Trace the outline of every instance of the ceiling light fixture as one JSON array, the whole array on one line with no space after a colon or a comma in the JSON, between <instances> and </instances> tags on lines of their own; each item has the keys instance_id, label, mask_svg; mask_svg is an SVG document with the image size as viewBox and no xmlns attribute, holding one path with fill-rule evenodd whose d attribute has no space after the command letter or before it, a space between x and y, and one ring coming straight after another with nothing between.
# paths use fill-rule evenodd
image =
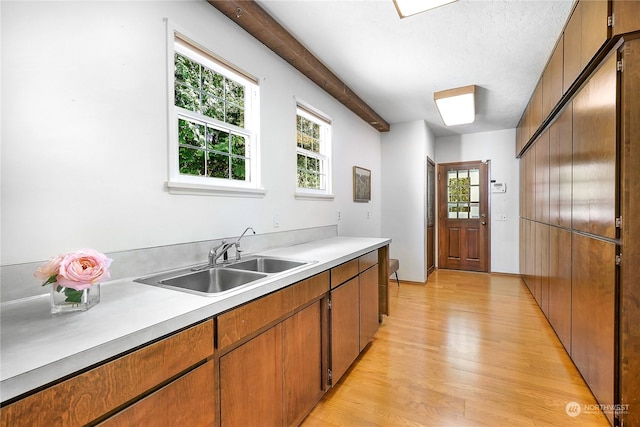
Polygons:
<instances>
[{"instance_id":1,"label":"ceiling light fixture","mask_svg":"<svg viewBox=\"0 0 640 427\"><path fill-rule=\"evenodd\" d=\"M449 126L472 123L475 121L475 84L463 87L436 92L434 94L434 100L445 125Z\"/></svg>"},{"instance_id":2,"label":"ceiling light fixture","mask_svg":"<svg viewBox=\"0 0 640 427\"><path fill-rule=\"evenodd\" d=\"M400 18L405 18L412 15L432 9L436 8L443 5L457 1L458 0L393 0L399 15L400 15Z\"/></svg>"}]
</instances>

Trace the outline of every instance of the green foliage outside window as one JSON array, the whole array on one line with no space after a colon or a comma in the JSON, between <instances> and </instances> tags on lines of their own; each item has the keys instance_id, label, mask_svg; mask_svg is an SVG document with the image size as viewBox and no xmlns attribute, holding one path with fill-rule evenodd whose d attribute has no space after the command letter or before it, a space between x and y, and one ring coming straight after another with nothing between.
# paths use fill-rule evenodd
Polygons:
<instances>
[{"instance_id":1,"label":"green foliage outside window","mask_svg":"<svg viewBox=\"0 0 640 427\"><path fill-rule=\"evenodd\" d=\"M246 138L227 129L215 127L212 123L205 123L189 117L179 117L178 122L179 162L179 170L181 174L238 180L246 180L248 167L249 156ZM182 55L176 53L174 57L175 73L175 105L179 107L244 129L245 87L238 83Z\"/></svg>"},{"instance_id":2,"label":"green foliage outside window","mask_svg":"<svg viewBox=\"0 0 640 427\"><path fill-rule=\"evenodd\" d=\"M320 189L324 189L325 187L323 171L324 167L321 159L309 154L314 153L320 154L320 125L297 114L297 146L312 153L307 154L303 151L297 153L297 173L298 179L297 185L299 188Z\"/></svg>"}]
</instances>

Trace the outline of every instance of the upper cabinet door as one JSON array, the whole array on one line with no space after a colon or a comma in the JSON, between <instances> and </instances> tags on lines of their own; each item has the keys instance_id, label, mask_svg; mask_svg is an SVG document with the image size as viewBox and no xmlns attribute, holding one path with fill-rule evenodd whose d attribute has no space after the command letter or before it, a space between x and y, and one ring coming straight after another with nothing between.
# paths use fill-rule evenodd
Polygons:
<instances>
[{"instance_id":1,"label":"upper cabinet door","mask_svg":"<svg viewBox=\"0 0 640 427\"><path fill-rule=\"evenodd\" d=\"M581 42L582 16L583 0L576 5L576 6L565 28L564 35L563 64L564 62L563 75L563 93L566 93L576 79L582 69L581 58Z\"/></svg>"},{"instance_id":2,"label":"upper cabinet door","mask_svg":"<svg viewBox=\"0 0 640 427\"><path fill-rule=\"evenodd\" d=\"M568 90L584 68L608 39L609 35L608 18L609 14L608 1L602 0L587 1L583 0L578 3L565 28L564 37L564 80L563 84L564 92Z\"/></svg>"},{"instance_id":3,"label":"upper cabinet door","mask_svg":"<svg viewBox=\"0 0 640 427\"><path fill-rule=\"evenodd\" d=\"M581 45L581 63L583 69L608 39L609 35L608 19L609 11L608 1L604 0L588 1L582 0L582 21L581 36L582 40Z\"/></svg>"},{"instance_id":4,"label":"upper cabinet door","mask_svg":"<svg viewBox=\"0 0 640 427\"><path fill-rule=\"evenodd\" d=\"M563 91L563 59L564 37L561 37L555 47L551 57L543 75L542 82L542 116L543 120L547 118L552 110L561 98Z\"/></svg>"},{"instance_id":5,"label":"upper cabinet door","mask_svg":"<svg viewBox=\"0 0 640 427\"><path fill-rule=\"evenodd\" d=\"M640 29L640 1L617 0L612 1L613 17L613 29L614 35L618 35L628 33Z\"/></svg>"},{"instance_id":6,"label":"upper cabinet door","mask_svg":"<svg viewBox=\"0 0 640 427\"><path fill-rule=\"evenodd\" d=\"M617 187L616 170L617 162L616 158L617 144L616 138L617 58L615 54L611 54L576 96L573 102L573 207L572 224L574 229L612 239L616 238L615 218L617 213L616 202Z\"/></svg>"}]
</instances>

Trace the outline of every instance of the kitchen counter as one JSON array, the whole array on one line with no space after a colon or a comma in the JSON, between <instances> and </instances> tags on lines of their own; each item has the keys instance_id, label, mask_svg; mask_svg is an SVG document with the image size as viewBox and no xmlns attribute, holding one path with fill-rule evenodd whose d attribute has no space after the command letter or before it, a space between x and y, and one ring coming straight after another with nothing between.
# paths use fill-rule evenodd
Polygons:
<instances>
[{"instance_id":1,"label":"kitchen counter","mask_svg":"<svg viewBox=\"0 0 640 427\"><path fill-rule=\"evenodd\" d=\"M290 272L272 276L255 284L249 284L219 296L201 296L134 282L135 277L107 282L101 285L101 303L85 312L50 315L49 294L1 304L0 316L0 401L6 401L56 380L200 321L319 273L390 243L391 239L379 238L336 237L260 252L261 255L299 259L316 262Z\"/></svg>"}]
</instances>

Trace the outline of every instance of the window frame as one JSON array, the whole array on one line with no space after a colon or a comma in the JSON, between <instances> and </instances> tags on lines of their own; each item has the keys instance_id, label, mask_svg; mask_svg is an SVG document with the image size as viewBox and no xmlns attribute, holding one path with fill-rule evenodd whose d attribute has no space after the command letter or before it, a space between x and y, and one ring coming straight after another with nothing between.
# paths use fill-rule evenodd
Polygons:
<instances>
[{"instance_id":1,"label":"window frame","mask_svg":"<svg viewBox=\"0 0 640 427\"><path fill-rule=\"evenodd\" d=\"M295 129L296 137L295 146L296 150L295 154L295 163L296 167L295 182L296 189L295 196L298 199L332 200L334 197L332 190L332 134L333 122L332 118L303 101L296 99L296 108ZM315 189L298 187L298 174L297 157L299 153L308 157L314 157L324 161L324 175L326 178L326 189ZM319 125L320 125L320 153L310 151L298 146L297 141L297 118L299 115Z\"/></svg>"},{"instance_id":2,"label":"window frame","mask_svg":"<svg viewBox=\"0 0 640 427\"><path fill-rule=\"evenodd\" d=\"M168 179L166 184L171 194L204 194L229 196L263 197L267 192L261 185L261 160L259 139L260 119L260 91L257 79L222 59L207 49L189 32L178 28L167 19L167 65L168 117ZM179 167L179 151L178 122L180 118L201 123L205 123L214 128L243 136L246 142L246 149L249 154L246 174L249 179L241 180L182 174ZM245 105L244 128L239 127L199 113L175 105L175 97L174 56L176 52L232 80L245 86Z\"/></svg>"}]
</instances>

